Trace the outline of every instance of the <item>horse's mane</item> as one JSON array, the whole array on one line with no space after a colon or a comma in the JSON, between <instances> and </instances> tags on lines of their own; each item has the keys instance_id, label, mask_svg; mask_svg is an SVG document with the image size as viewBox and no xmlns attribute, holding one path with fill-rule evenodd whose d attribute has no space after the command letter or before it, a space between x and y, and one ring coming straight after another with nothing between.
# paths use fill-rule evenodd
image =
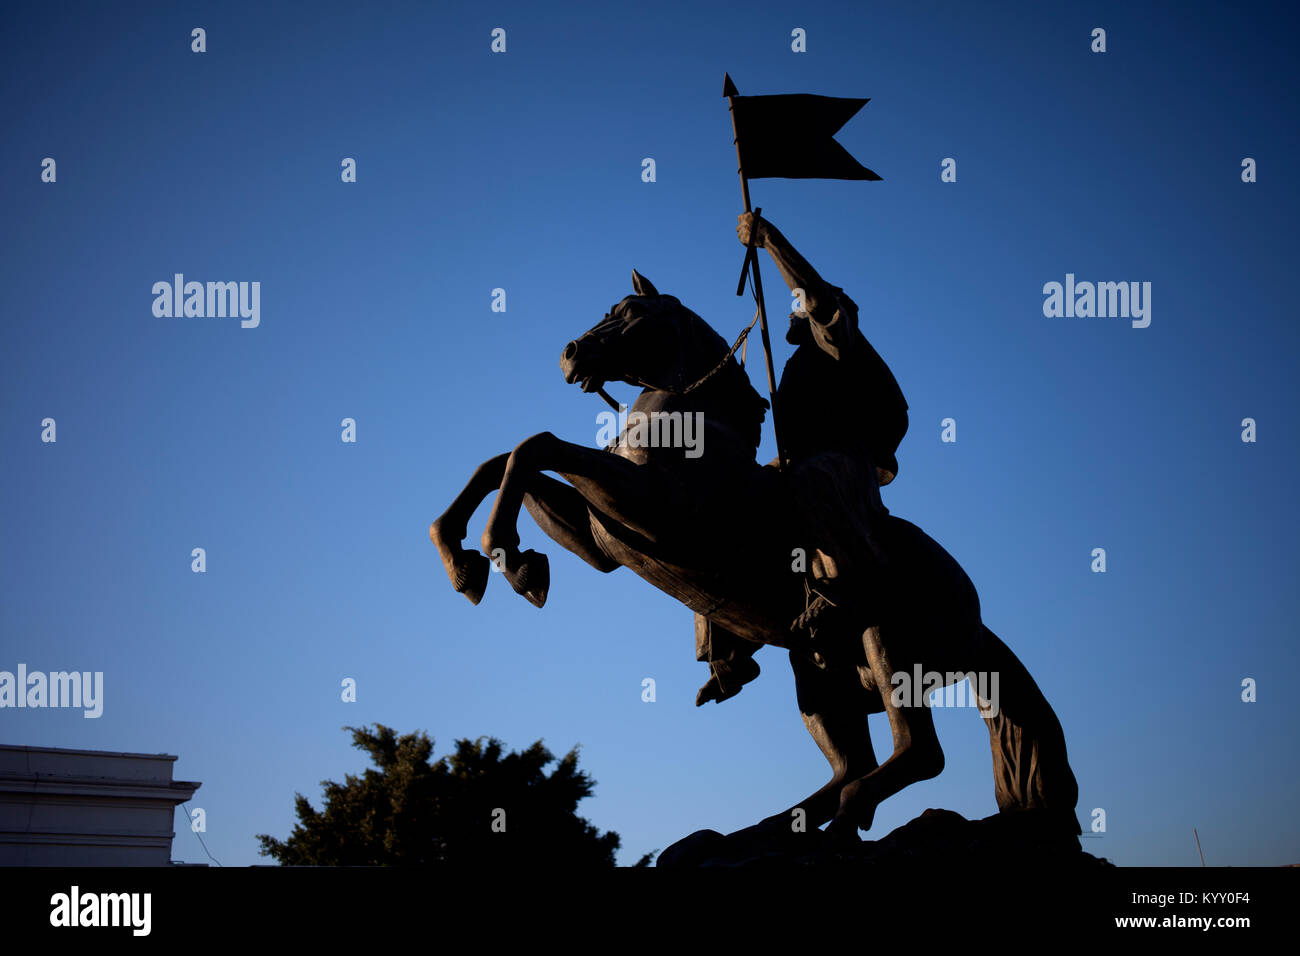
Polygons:
<instances>
[{"instance_id":1,"label":"horse's mane","mask_svg":"<svg viewBox=\"0 0 1300 956\"><path fill-rule=\"evenodd\" d=\"M745 370L732 354L720 371L707 383L700 387L702 392L717 389L719 393L734 396L739 419L736 423L745 439L757 450L761 440L761 427L770 403L755 390ZM732 346L701 317L683 305L675 297L666 295L661 297L672 302L686 321L678 323L683 333L681 340L683 355L700 356L698 368L688 370L686 378L690 381L711 371Z\"/></svg>"}]
</instances>

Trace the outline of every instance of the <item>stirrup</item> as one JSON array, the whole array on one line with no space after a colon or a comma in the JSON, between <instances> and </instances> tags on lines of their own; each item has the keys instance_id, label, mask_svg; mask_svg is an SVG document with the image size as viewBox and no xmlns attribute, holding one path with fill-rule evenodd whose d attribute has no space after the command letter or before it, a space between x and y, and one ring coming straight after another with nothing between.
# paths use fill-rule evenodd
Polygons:
<instances>
[{"instance_id":1,"label":"stirrup","mask_svg":"<svg viewBox=\"0 0 1300 956\"><path fill-rule=\"evenodd\" d=\"M829 609L836 609L840 607L824 595L817 591L810 589L805 610L791 625L791 632L804 631L811 631L819 618L823 616Z\"/></svg>"}]
</instances>

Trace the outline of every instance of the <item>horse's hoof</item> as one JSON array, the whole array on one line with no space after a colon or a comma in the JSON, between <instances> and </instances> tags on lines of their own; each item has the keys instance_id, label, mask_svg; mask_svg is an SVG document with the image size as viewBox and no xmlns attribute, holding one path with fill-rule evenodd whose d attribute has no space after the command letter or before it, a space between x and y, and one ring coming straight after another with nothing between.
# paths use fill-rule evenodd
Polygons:
<instances>
[{"instance_id":1,"label":"horse's hoof","mask_svg":"<svg viewBox=\"0 0 1300 956\"><path fill-rule=\"evenodd\" d=\"M847 845L860 844L862 840L858 833L858 823L848 816L837 815L827 826L825 830L825 836L834 842Z\"/></svg>"},{"instance_id":2,"label":"horse's hoof","mask_svg":"<svg viewBox=\"0 0 1300 956\"><path fill-rule=\"evenodd\" d=\"M485 592L489 576L491 564L487 558L474 552L462 551L454 560L454 571L451 576L454 589L463 594L475 605L480 602Z\"/></svg>"},{"instance_id":3,"label":"horse's hoof","mask_svg":"<svg viewBox=\"0 0 1300 956\"><path fill-rule=\"evenodd\" d=\"M545 554L530 549L522 553L519 563L513 571L508 568L506 572L507 578L516 592L523 596L538 608L543 607L547 599L550 581L549 560Z\"/></svg>"}]
</instances>

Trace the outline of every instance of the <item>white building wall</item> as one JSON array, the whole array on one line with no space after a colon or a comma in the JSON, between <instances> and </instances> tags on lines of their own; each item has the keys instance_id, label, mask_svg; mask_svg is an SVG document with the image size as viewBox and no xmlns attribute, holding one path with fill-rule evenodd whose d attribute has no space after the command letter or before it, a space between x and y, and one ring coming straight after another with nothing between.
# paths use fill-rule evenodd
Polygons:
<instances>
[{"instance_id":1,"label":"white building wall","mask_svg":"<svg viewBox=\"0 0 1300 956\"><path fill-rule=\"evenodd\" d=\"M164 866L170 864L176 806L190 799L200 783L171 780L175 756L0 745L0 866Z\"/></svg>"}]
</instances>

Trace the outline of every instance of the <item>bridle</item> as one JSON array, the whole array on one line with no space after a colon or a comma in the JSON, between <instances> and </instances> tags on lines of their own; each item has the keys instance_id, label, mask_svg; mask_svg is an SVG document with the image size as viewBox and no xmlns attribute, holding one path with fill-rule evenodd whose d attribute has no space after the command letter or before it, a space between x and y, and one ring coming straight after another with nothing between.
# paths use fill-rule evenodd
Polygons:
<instances>
[{"instance_id":1,"label":"bridle","mask_svg":"<svg viewBox=\"0 0 1300 956\"><path fill-rule=\"evenodd\" d=\"M653 390L663 391L675 395L681 396L689 394L707 383L724 368L746 341L747 337L754 327L760 315L756 309L754 317L746 328L742 330L731 347L722 357L718 363L698 379L688 385L681 387L676 387L652 383L638 378L634 379L634 383ZM744 363L744 352L742 352L741 367Z\"/></svg>"}]
</instances>

